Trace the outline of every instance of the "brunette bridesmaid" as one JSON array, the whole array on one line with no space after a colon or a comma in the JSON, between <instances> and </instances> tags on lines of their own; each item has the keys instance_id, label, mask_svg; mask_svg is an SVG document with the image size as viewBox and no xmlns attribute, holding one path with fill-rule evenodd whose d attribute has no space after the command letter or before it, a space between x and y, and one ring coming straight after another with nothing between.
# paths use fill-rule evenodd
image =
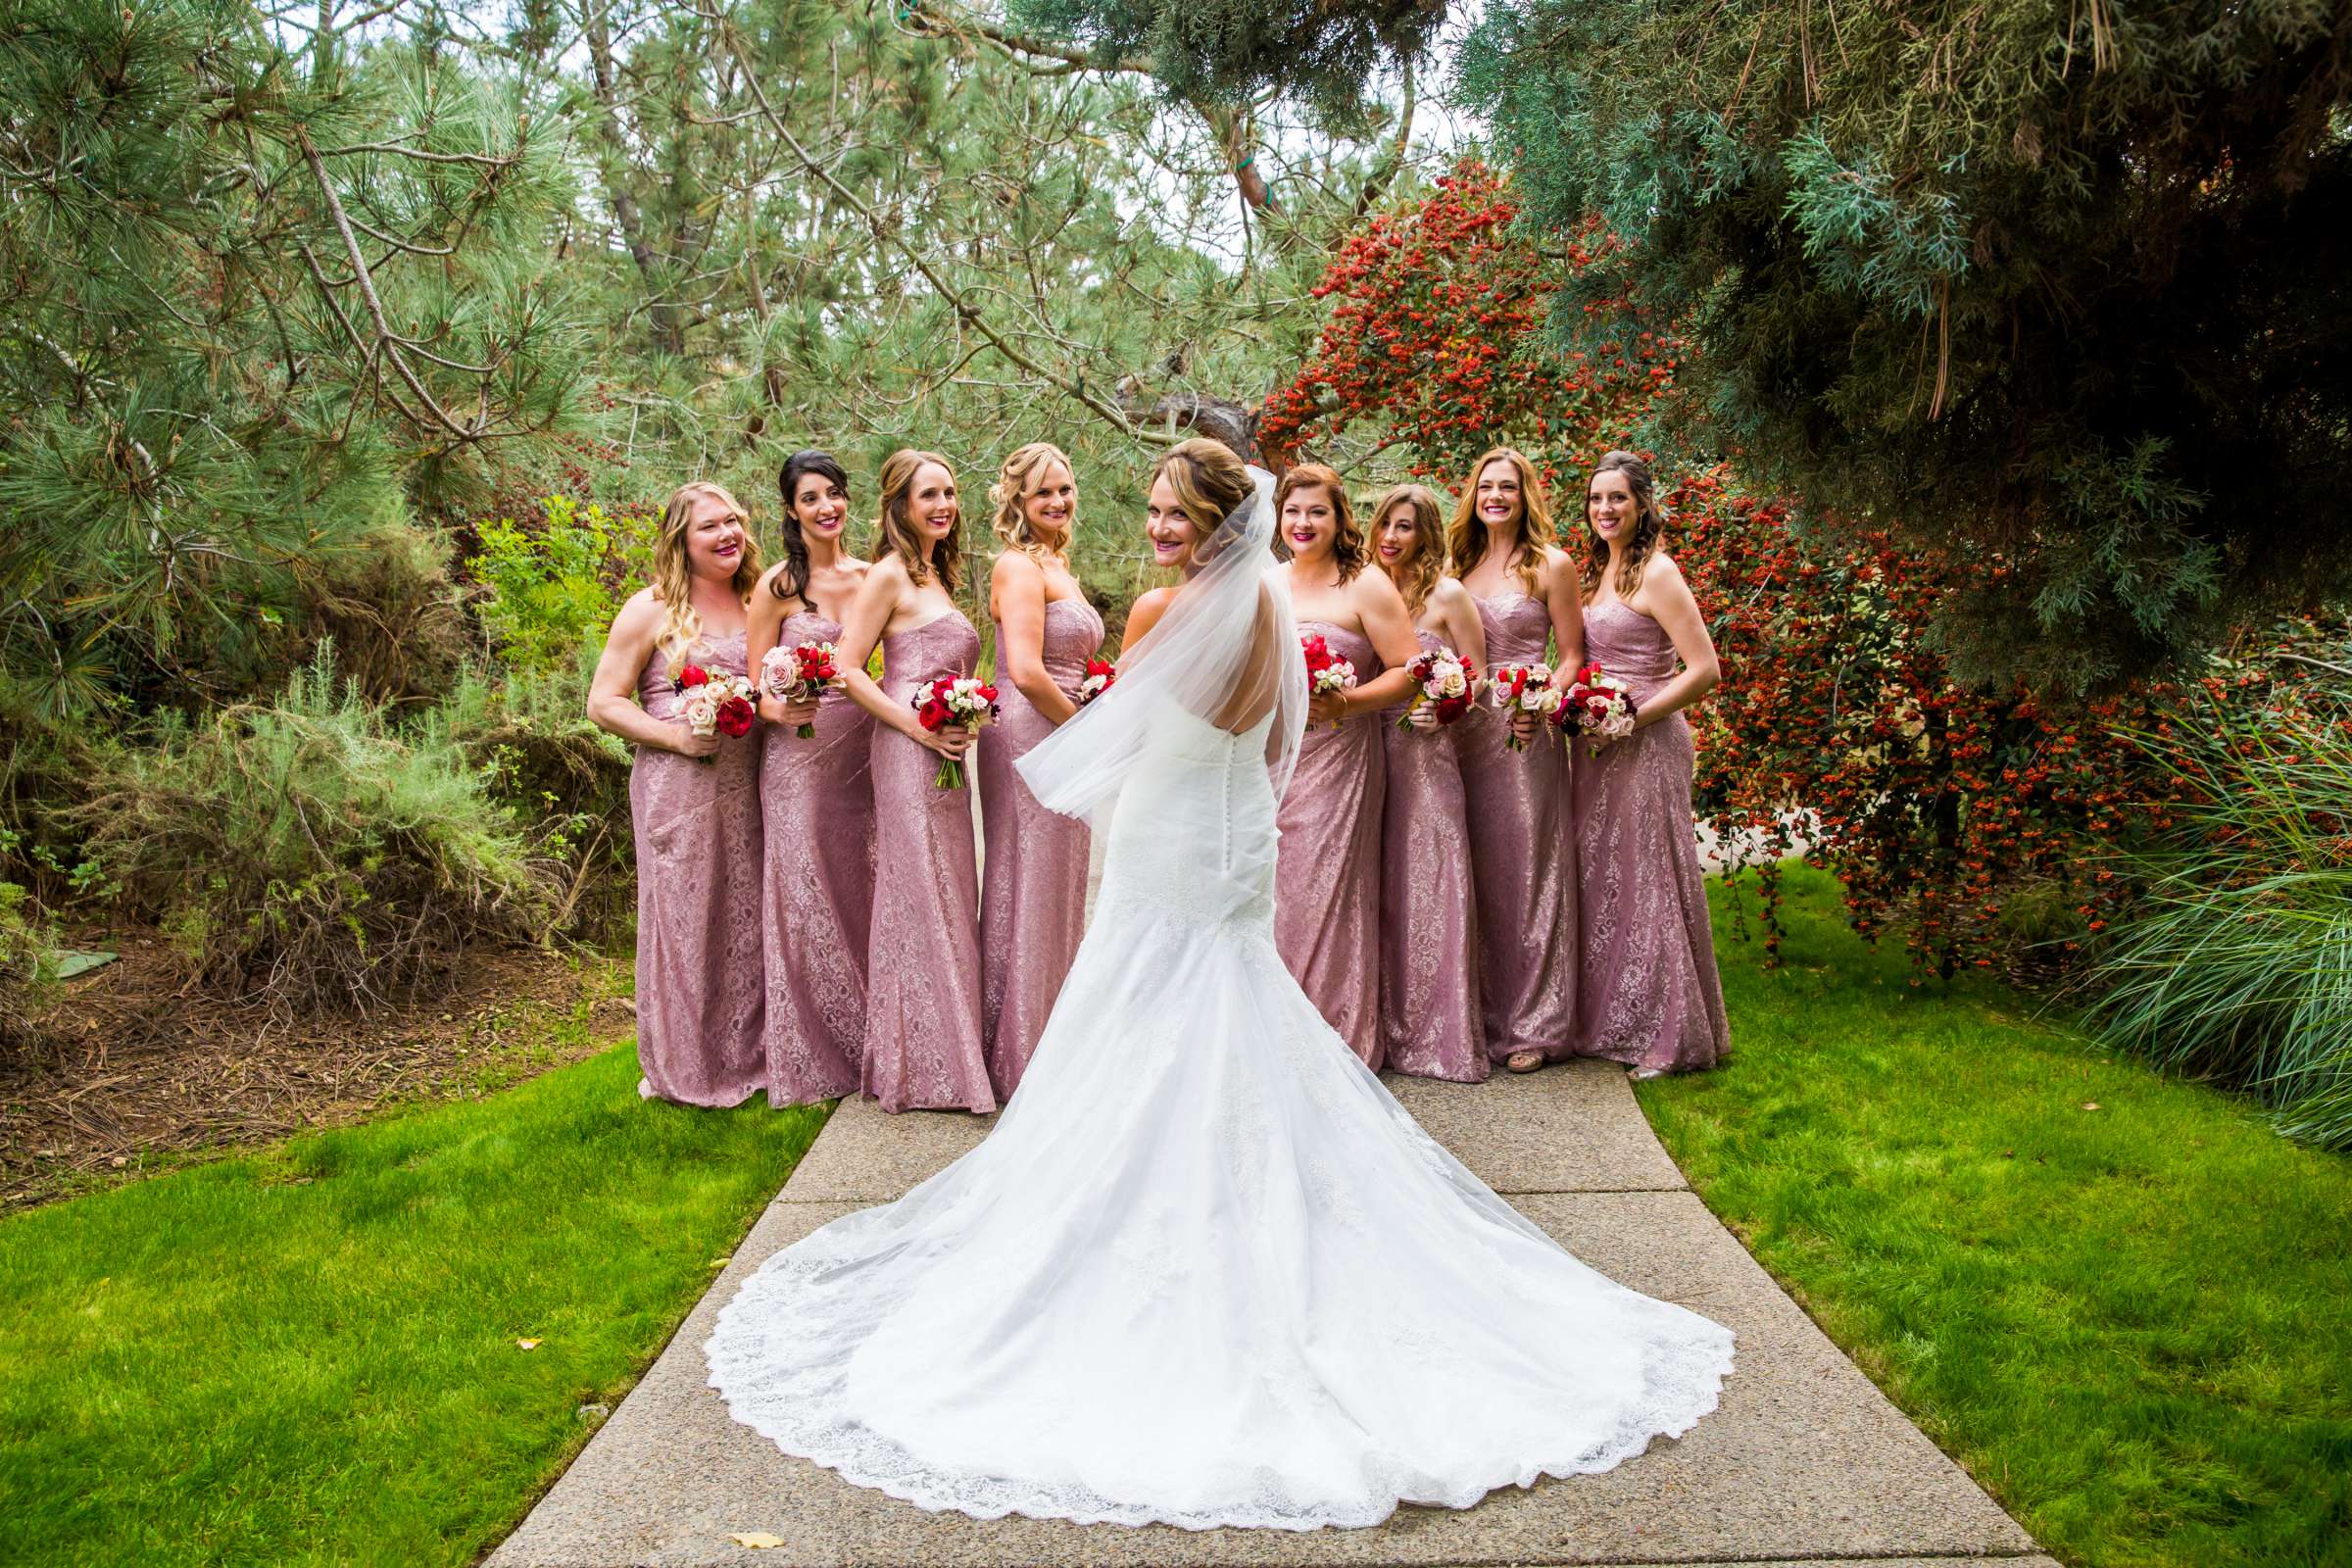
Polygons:
<instances>
[{"instance_id":1,"label":"brunette bridesmaid","mask_svg":"<svg viewBox=\"0 0 2352 1568\"><path fill-rule=\"evenodd\" d=\"M1455 726L1477 894L1487 1051L1517 1073L1574 1054L1577 1044L1577 894L1565 751L1549 731L1538 733L1530 715L1504 716L1488 705ZM1485 632L1489 670L1543 662L1553 665L1555 684L1565 684L1585 656L1578 573L1553 541L1553 527L1540 478L1524 455L1498 448L1474 466L1456 507L1448 538L1450 565L1474 599ZM1506 747L1514 731L1528 740L1523 751Z\"/></svg>"},{"instance_id":2,"label":"brunette bridesmaid","mask_svg":"<svg viewBox=\"0 0 2352 1568\"><path fill-rule=\"evenodd\" d=\"M884 462L875 560L851 603L838 658L852 698L877 721L869 755L876 822L875 881L866 967L866 1021L861 1066L862 1087L888 1111L921 1108L996 1109L982 1048L977 872L971 799L967 787L941 788L934 779L942 760L963 760L971 733L958 725L923 730L911 702L918 689L943 676L969 677L976 667L980 639L953 599L962 575L957 486L946 460L930 452L901 450ZM878 643L886 675L879 685L866 673L866 662Z\"/></svg>"},{"instance_id":3,"label":"brunette bridesmaid","mask_svg":"<svg viewBox=\"0 0 2352 1568\"><path fill-rule=\"evenodd\" d=\"M874 815L869 761L874 723L838 682L815 701L786 703L764 682L760 802L765 850L764 890L765 1052L768 1101L774 1106L810 1102L857 1092L865 1024L865 967L874 878ZM755 672L771 649L842 640L848 608L869 568L843 549L850 507L847 473L829 454L805 450L790 457L781 473L783 557L754 593L749 612L747 656ZM809 739L795 733L803 725L815 730Z\"/></svg>"},{"instance_id":4,"label":"brunette bridesmaid","mask_svg":"<svg viewBox=\"0 0 2352 1568\"><path fill-rule=\"evenodd\" d=\"M1632 453L1610 452L1592 471L1585 491L1590 549L1582 579L1588 659L1627 685L1637 704L1634 734L1612 742L1577 739L1574 795L1581 885L1580 1035L1584 1053L1628 1063L1637 1079L1711 1066L1726 1054L1728 1031L1691 816L1693 749L1684 710L1704 698L1719 682L1718 659L1698 608L1674 560L1659 548L1664 528L1648 466Z\"/></svg>"},{"instance_id":5,"label":"brunette bridesmaid","mask_svg":"<svg viewBox=\"0 0 2352 1568\"><path fill-rule=\"evenodd\" d=\"M1091 832L1085 822L1043 809L1015 771L1015 760L1077 711L1076 693L1104 638L1104 621L1087 601L1068 562L1077 496L1070 462L1058 447L1041 442L1022 446L1005 459L991 496L996 508L994 530L1004 547L992 569L991 591L1002 717L977 744L985 849L981 908L983 1041L993 1091L1000 1102L1010 1099L1039 1039L1083 934Z\"/></svg>"},{"instance_id":6,"label":"brunette bridesmaid","mask_svg":"<svg viewBox=\"0 0 2352 1568\"><path fill-rule=\"evenodd\" d=\"M1464 1082L1482 1082L1490 1073L1482 1014L1475 901L1462 783L1451 726L1440 727L1435 707L1423 702L1409 709L1410 729L1398 727L1404 705L1381 714L1388 774L1381 856L1381 1029L1387 1066L1399 1073ZM1459 581L1444 574L1445 527L1440 502L1428 487L1406 483L1388 492L1374 514L1373 556L1401 595L1421 651L1449 649L1480 671L1486 666L1484 630L1475 605Z\"/></svg>"},{"instance_id":7,"label":"brunette bridesmaid","mask_svg":"<svg viewBox=\"0 0 2352 1568\"><path fill-rule=\"evenodd\" d=\"M642 1096L697 1105L734 1106L765 1087L760 932L761 825L757 800L760 753L757 736L696 735L683 716L681 678L689 663L714 673L746 674L746 602L760 575L759 550L740 505L715 483L690 483L671 494L655 548L653 584L630 598L616 616L592 681L587 710L591 722L636 747L629 788L638 875L636 992Z\"/></svg>"},{"instance_id":8,"label":"brunette bridesmaid","mask_svg":"<svg viewBox=\"0 0 2352 1568\"><path fill-rule=\"evenodd\" d=\"M1419 650L1403 599L1385 572L1364 570L1370 554L1337 472L1318 464L1290 468L1276 488L1277 537L1291 559L1273 576L1288 589L1301 638L1320 635L1334 655L1350 662L1357 684L1344 693L1310 697L1306 735L1277 816L1280 838L1275 883L1276 944L1286 963L1324 1017L1368 1066L1381 1067L1381 846L1386 775L1382 710L1404 697L1411 681L1406 666Z\"/></svg>"}]
</instances>

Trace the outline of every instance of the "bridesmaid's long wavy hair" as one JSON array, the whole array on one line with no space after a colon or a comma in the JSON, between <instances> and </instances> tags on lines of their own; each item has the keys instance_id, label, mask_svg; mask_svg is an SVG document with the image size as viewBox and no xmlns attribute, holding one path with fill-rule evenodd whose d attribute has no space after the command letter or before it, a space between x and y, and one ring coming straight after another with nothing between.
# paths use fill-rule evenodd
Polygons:
<instances>
[{"instance_id":1,"label":"bridesmaid's long wavy hair","mask_svg":"<svg viewBox=\"0 0 2352 1568\"><path fill-rule=\"evenodd\" d=\"M1289 468L1278 481L1273 503L1278 515L1288 499L1301 490L1320 487L1330 496L1335 518L1334 557L1339 572L1339 582L1344 584L1356 577L1370 558L1364 530L1353 514L1344 481L1335 469L1320 464L1303 464ZM1283 543L1278 527L1277 548L1286 559L1291 555L1287 543Z\"/></svg>"},{"instance_id":2,"label":"bridesmaid's long wavy hair","mask_svg":"<svg viewBox=\"0 0 2352 1568\"><path fill-rule=\"evenodd\" d=\"M1620 450L1604 454L1586 478L1585 505L1588 554L1582 568L1582 598L1590 603L1600 585L1610 558L1609 546L1591 522L1591 484L1603 473L1614 471L1624 474L1637 508L1636 525L1617 572L1616 592L1619 599L1630 600L1639 589L1645 565L1658 550L1665 528L1665 517L1655 499L1653 474L1646 463L1636 454Z\"/></svg>"},{"instance_id":3,"label":"bridesmaid's long wavy hair","mask_svg":"<svg viewBox=\"0 0 2352 1568\"><path fill-rule=\"evenodd\" d=\"M1025 444L1007 456L989 494L995 509L993 532L1006 548L1043 563L1062 558L1069 548L1075 527L1074 469L1066 454L1055 444L1041 441ZM1070 515L1057 538L1042 535L1026 515L1023 503L1041 487L1046 470L1056 462L1072 474L1073 504Z\"/></svg>"},{"instance_id":4,"label":"bridesmaid's long wavy hair","mask_svg":"<svg viewBox=\"0 0 2352 1568\"><path fill-rule=\"evenodd\" d=\"M761 574L760 552L746 513L728 490L713 482L698 481L679 486L666 501L653 558L652 587L665 610L656 646L666 656L669 674L673 679L682 671L688 653L703 631L702 618L693 604L686 538L696 498L712 496L729 509L744 529L744 547L729 585L746 605Z\"/></svg>"},{"instance_id":5,"label":"bridesmaid's long wavy hair","mask_svg":"<svg viewBox=\"0 0 2352 1568\"><path fill-rule=\"evenodd\" d=\"M1466 576L1485 557L1491 545L1486 525L1477 511L1477 487L1489 465L1503 461L1513 466L1520 483L1520 513L1517 521L1518 538L1509 563L1529 596L1539 593L1544 545L1553 542L1554 526L1543 483L1530 460L1514 448L1493 448L1476 462L1457 501L1447 537L1447 560L1455 575Z\"/></svg>"},{"instance_id":6,"label":"bridesmaid's long wavy hair","mask_svg":"<svg viewBox=\"0 0 2352 1568\"><path fill-rule=\"evenodd\" d=\"M1202 436L1181 442L1157 459L1146 487L1165 476L1177 498L1178 504L1197 530L1196 552L1212 539L1227 517L1255 490L1243 460L1221 442ZM1196 554L1195 566L1206 564Z\"/></svg>"},{"instance_id":7,"label":"bridesmaid's long wavy hair","mask_svg":"<svg viewBox=\"0 0 2352 1568\"><path fill-rule=\"evenodd\" d=\"M885 460L879 475L880 505L877 535L870 558L878 562L887 554L897 554L906 564L911 580L918 585L929 580L935 569L941 584L952 596L962 582L961 513L959 497L956 525L926 554L923 540L911 516L914 482L922 466L938 465L953 477L954 469L946 457L927 450L900 449Z\"/></svg>"},{"instance_id":8,"label":"bridesmaid's long wavy hair","mask_svg":"<svg viewBox=\"0 0 2352 1568\"><path fill-rule=\"evenodd\" d=\"M1383 530L1393 511L1401 505L1411 507L1416 538L1411 554L1396 564L1384 566L1404 598L1409 613L1417 617L1446 571L1447 550L1442 502L1428 486L1408 482L1395 487L1382 497L1371 516L1374 536Z\"/></svg>"},{"instance_id":9,"label":"bridesmaid's long wavy hair","mask_svg":"<svg viewBox=\"0 0 2352 1568\"><path fill-rule=\"evenodd\" d=\"M792 454L778 476L783 505L783 519L779 530L783 553L780 568L768 581L769 590L779 602L806 597L810 573L808 548L794 503L798 485L805 476L815 474L840 486L846 500L851 491L847 473L838 461L823 451L808 449Z\"/></svg>"}]
</instances>

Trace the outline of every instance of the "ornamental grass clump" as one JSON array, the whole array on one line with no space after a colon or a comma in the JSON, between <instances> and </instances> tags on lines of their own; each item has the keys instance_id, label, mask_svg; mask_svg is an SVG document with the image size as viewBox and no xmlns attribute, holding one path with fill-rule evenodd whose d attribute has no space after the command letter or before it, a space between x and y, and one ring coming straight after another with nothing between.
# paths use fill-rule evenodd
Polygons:
<instances>
[{"instance_id":1,"label":"ornamental grass clump","mask_svg":"<svg viewBox=\"0 0 2352 1568\"><path fill-rule=\"evenodd\" d=\"M466 945L535 939L544 934L558 900L556 880L513 813L492 798L486 778L462 748L431 725L405 732L335 675L327 649L271 700L230 707L195 724L169 723L151 746L123 748L79 816L94 849L121 875L127 903L179 938L195 976L211 990L256 996L277 1008L301 1012L362 1010L442 990Z\"/></svg>"},{"instance_id":2,"label":"ornamental grass clump","mask_svg":"<svg viewBox=\"0 0 2352 1568\"><path fill-rule=\"evenodd\" d=\"M2213 1078L2245 1089L2271 1107L2281 1133L2336 1151L2352 1151L2352 709L2316 704L2304 710L2215 710L2210 728L2137 737L2181 787L2178 823L2150 846L2121 858L2123 869L2140 883L2135 911L2117 923L2092 975L2091 1024L2105 1041L2182 1073Z\"/></svg>"}]
</instances>

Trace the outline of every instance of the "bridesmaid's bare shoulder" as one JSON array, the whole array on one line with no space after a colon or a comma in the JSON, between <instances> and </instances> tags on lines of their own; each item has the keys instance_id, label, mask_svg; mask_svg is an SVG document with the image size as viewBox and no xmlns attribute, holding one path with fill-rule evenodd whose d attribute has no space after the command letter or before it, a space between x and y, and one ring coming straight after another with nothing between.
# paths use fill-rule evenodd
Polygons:
<instances>
[{"instance_id":1,"label":"bridesmaid's bare shoulder","mask_svg":"<svg viewBox=\"0 0 2352 1568\"><path fill-rule=\"evenodd\" d=\"M1458 578L1451 576L1441 576L1431 590L1428 601L1429 608L1440 615L1450 618L1461 615L1475 616L1476 609L1473 597Z\"/></svg>"},{"instance_id":2,"label":"bridesmaid's bare shoulder","mask_svg":"<svg viewBox=\"0 0 2352 1568\"><path fill-rule=\"evenodd\" d=\"M663 601L653 586L648 585L630 596L616 613L612 625L612 633L615 637L651 631L659 624L664 610Z\"/></svg>"}]
</instances>

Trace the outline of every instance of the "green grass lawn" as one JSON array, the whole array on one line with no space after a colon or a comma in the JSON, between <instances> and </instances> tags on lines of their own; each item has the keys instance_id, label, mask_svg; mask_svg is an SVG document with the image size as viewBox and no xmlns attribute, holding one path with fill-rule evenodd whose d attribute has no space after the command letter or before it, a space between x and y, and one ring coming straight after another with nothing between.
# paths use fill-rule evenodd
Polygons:
<instances>
[{"instance_id":1,"label":"green grass lawn","mask_svg":"<svg viewBox=\"0 0 2352 1568\"><path fill-rule=\"evenodd\" d=\"M0 1219L0 1563L87 1564L467 1563L503 1535L594 1429L582 1405L615 1403L672 1332L821 1125L821 1109L699 1111L638 1101L635 1052L625 1046L475 1102L429 1107Z\"/></svg>"},{"instance_id":2,"label":"green grass lawn","mask_svg":"<svg viewBox=\"0 0 2352 1568\"><path fill-rule=\"evenodd\" d=\"M2064 1561L2101 1566L2352 1564L2352 1161L2281 1141L2244 1101L2110 1057L2075 1034L2034 1022L2028 1003L1993 984L1912 990L1897 953L1872 954L1839 923L1834 881L1793 867L1786 968L1764 972L1755 948L1731 937L1727 890L1714 890L1735 1057L1721 1072L1640 1086L1643 1109L1706 1201L1890 1396Z\"/></svg>"}]
</instances>

